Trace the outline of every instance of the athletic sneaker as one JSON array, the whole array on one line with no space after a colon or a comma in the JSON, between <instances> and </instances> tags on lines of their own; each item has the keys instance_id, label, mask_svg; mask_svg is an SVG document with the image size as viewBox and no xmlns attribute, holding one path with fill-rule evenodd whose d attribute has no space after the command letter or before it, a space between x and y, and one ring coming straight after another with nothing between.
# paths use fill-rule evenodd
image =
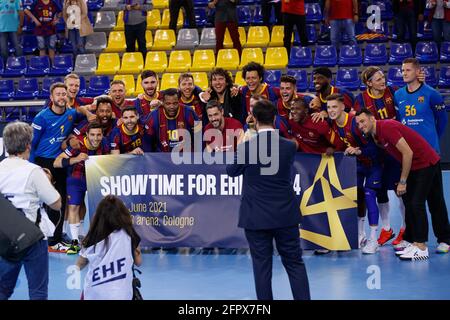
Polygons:
<instances>
[{"instance_id":1,"label":"athletic sneaker","mask_svg":"<svg viewBox=\"0 0 450 320\"><path fill-rule=\"evenodd\" d=\"M56 244L48 247L48 251L50 252L61 253L66 253L69 248L68 246L67 246L62 243L58 243Z\"/></svg>"},{"instance_id":2,"label":"athletic sneaker","mask_svg":"<svg viewBox=\"0 0 450 320\"><path fill-rule=\"evenodd\" d=\"M373 254L377 252L378 251L379 245L377 241L369 239L366 244L361 250L363 254Z\"/></svg>"},{"instance_id":3,"label":"athletic sneaker","mask_svg":"<svg viewBox=\"0 0 450 320\"><path fill-rule=\"evenodd\" d=\"M393 245L393 247L395 251L401 251L405 249L407 247L411 245L412 244L405 240L402 240L399 244Z\"/></svg>"},{"instance_id":4,"label":"athletic sneaker","mask_svg":"<svg viewBox=\"0 0 450 320\"><path fill-rule=\"evenodd\" d=\"M395 234L391 227L391 229L389 229L389 231L384 230L386 229L382 229L382 230L378 239L378 241L377 239L379 245L382 246L387 243L387 242L393 238L394 238Z\"/></svg>"},{"instance_id":5,"label":"athletic sneaker","mask_svg":"<svg viewBox=\"0 0 450 320\"><path fill-rule=\"evenodd\" d=\"M404 231L405 233L405 228L401 228L397 237L396 238L392 243L393 246L400 244L400 243L403 239Z\"/></svg>"},{"instance_id":6,"label":"athletic sneaker","mask_svg":"<svg viewBox=\"0 0 450 320\"><path fill-rule=\"evenodd\" d=\"M413 246L411 243L407 243L409 244L404 248L402 249L404 250L399 250L395 252L396 256L398 256L398 257L408 252L414 248L414 244Z\"/></svg>"},{"instance_id":7,"label":"athletic sneaker","mask_svg":"<svg viewBox=\"0 0 450 320\"><path fill-rule=\"evenodd\" d=\"M72 239L72 243L70 247L67 251L68 256L69 255L76 254L80 251L80 246L78 240L74 239L73 241Z\"/></svg>"},{"instance_id":8,"label":"athletic sneaker","mask_svg":"<svg viewBox=\"0 0 450 320\"><path fill-rule=\"evenodd\" d=\"M314 254L317 255L324 255L330 253L331 251L327 249L318 249L314 251Z\"/></svg>"},{"instance_id":9,"label":"athletic sneaker","mask_svg":"<svg viewBox=\"0 0 450 320\"><path fill-rule=\"evenodd\" d=\"M368 239L364 236L366 235L359 235L358 238L358 248L360 249L364 247L365 247L366 244Z\"/></svg>"},{"instance_id":10,"label":"athletic sneaker","mask_svg":"<svg viewBox=\"0 0 450 320\"><path fill-rule=\"evenodd\" d=\"M436 253L448 253L450 248L450 244L449 246L447 243L442 242L440 243L439 244L436 249Z\"/></svg>"},{"instance_id":11,"label":"athletic sneaker","mask_svg":"<svg viewBox=\"0 0 450 320\"><path fill-rule=\"evenodd\" d=\"M425 250L422 250L416 246L413 245L411 250L409 250L402 255L400 257L401 260L415 261L428 260L429 257L428 248L425 248Z\"/></svg>"}]
</instances>

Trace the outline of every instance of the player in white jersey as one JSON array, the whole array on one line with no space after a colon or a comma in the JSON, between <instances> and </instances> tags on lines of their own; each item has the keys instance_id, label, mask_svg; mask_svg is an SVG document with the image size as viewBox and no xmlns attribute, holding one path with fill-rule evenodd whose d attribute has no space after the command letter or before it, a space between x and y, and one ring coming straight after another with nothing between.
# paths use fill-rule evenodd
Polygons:
<instances>
[{"instance_id":1,"label":"player in white jersey","mask_svg":"<svg viewBox=\"0 0 450 320\"><path fill-rule=\"evenodd\" d=\"M82 242L82 248L80 252L80 256L77 262L77 266L81 269L88 265L89 268L84 281L83 297L87 300L131 300L133 295L132 281L133 279L133 264L139 266L142 261L139 245L140 239L132 225L132 219L130 214L124 203L118 198L114 196L106 196L98 205L88 233Z\"/></svg>"}]
</instances>

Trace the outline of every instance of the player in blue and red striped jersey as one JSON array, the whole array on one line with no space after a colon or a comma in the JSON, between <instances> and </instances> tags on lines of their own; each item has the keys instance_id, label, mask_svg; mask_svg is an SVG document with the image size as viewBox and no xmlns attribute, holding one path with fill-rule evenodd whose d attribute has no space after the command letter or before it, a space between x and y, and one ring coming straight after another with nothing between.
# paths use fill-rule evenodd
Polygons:
<instances>
[{"instance_id":1,"label":"player in blue and red striped jersey","mask_svg":"<svg viewBox=\"0 0 450 320\"><path fill-rule=\"evenodd\" d=\"M121 124L113 129L110 136L110 140L111 154L121 154L128 153L138 155L144 154L143 139L144 141L144 126L140 123L139 119L139 115L136 109L132 106L126 108L122 110Z\"/></svg>"},{"instance_id":2,"label":"player in blue and red striped jersey","mask_svg":"<svg viewBox=\"0 0 450 320\"><path fill-rule=\"evenodd\" d=\"M199 87L195 85L193 76L189 73L184 73L179 76L178 81L178 85L179 101L180 105L192 108L196 114L199 119L205 126L208 122L208 120L205 109L205 104L201 100L199 96L202 91Z\"/></svg>"},{"instance_id":3,"label":"player in blue and red striped jersey","mask_svg":"<svg viewBox=\"0 0 450 320\"><path fill-rule=\"evenodd\" d=\"M360 93L355 100L354 111L357 112L364 108L370 110L377 120L393 119L397 119L397 112L395 106L394 92L399 88L386 85L386 80L383 72L379 67L371 66L363 71L361 75L362 81L367 87L366 91ZM389 203L388 190L396 190L396 183L399 179L401 170L400 165L393 157L385 153L383 162L383 173L382 186L377 195L378 204L382 225L382 229L378 241L379 245L383 245L395 236L390 224L389 213ZM405 223L404 219L405 215L405 209L402 201L398 201L399 205L399 210L402 217L402 225L397 237L391 244L396 245L401 242L404 233Z\"/></svg>"},{"instance_id":4,"label":"player in blue and red striped jersey","mask_svg":"<svg viewBox=\"0 0 450 320\"><path fill-rule=\"evenodd\" d=\"M103 135L103 129L101 123L93 122L89 124L87 132L81 144L79 149L73 149L70 146L56 158L53 164L54 168L67 168L68 172L67 181L68 217L72 240L72 244L67 253L72 254L77 254L80 248L78 243L78 239L80 224L80 210L81 206L84 201L85 194L87 190L85 167L85 161L89 156L109 154L109 145L107 140Z\"/></svg>"},{"instance_id":5,"label":"player in blue and red striped jersey","mask_svg":"<svg viewBox=\"0 0 450 320\"><path fill-rule=\"evenodd\" d=\"M141 85L144 91L145 92L141 94L134 100L135 104L134 105L138 111L140 118L143 119L152 111L162 105L162 100L163 96L162 92L158 90L159 83L158 76L154 71L150 70L144 70L141 74Z\"/></svg>"},{"instance_id":6,"label":"player in blue and red striped jersey","mask_svg":"<svg viewBox=\"0 0 450 320\"><path fill-rule=\"evenodd\" d=\"M145 145L149 144L152 150L159 152L170 152L175 147L179 145L183 140L179 130L183 129L188 130L192 138L194 131L201 130L201 123L194 123L199 120L192 108L180 105L178 98L178 92L176 88L171 88L164 91L163 105L149 114L145 122Z\"/></svg>"},{"instance_id":7,"label":"player in blue and red striped jersey","mask_svg":"<svg viewBox=\"0 0 450 320\"><path fill-rule=\"evenodd\" d=\"M314 121L320 114L322 119L327 117L327 102L326 98L330 95L338 93L342 95L344 99L345 111L350 112L353 107L354 103L354 96L350 91L336 87L331 85L332 77L332 73L330 69L325 67L320 67L313 70L313 82L317 97L313 99L313 103L310 106L314 109L310 110L314 113L313 117Z\"/></svg>"},{"instance_id":8,"label":"player in blue and red striped jersey","mask_svg":"<svg viewBox=\"0 0 450 320\"><path fill-rule=\"evenodd\" d=\"M331 142L331 132L330 127L327 121L313 122L306 102L303 98L295 98L291 103L289 124L291 128L291 134L296 139L297 149L300 152L319 154L325 153L329 155L333 153L335 148Z\"/></svg>"},{"instance_id":9,"label":"player in blue and red striped jersey","mask_svg":"<svg viewBox=\"0 0 450 320\"><path fill-rule=\"evenodd\" d=\"M331 121L331 127L332 133L331 142L337 146L334 139L340 139L343 143L343 150L345 154L357 156L358 207L358 211L359 221L358 222L359 244L362 248L362 252L369 254L375 253L378 249L377 232L379 213L376 201L376 196L377 190L381 187L382 169L382 155L381 151L376 145L373 139L364 137L357 124L354 115L345 112L344 97L340 94L334 94L327 97L327 109L329 118ZM363 204L364 200L368 211L368 218L371 231L370 237L365 245L364 221L365 213L365 209Z\"/></svg>"},{"instance_id":10,"label":"player in blue and red striped jersey","mask_svg":"<svg viewBox=\"0 0 450 320\"><path fill-rule=\"evenodd\" d=\"M280 97L280 92L279 88L274 87L264 82L264 74L265 68L260 64L255 62L251 62L244 66L242 71L242 75L247 85L241 87L240 91L242 99L243 114L242 118L245 120L250 113L250 98L254 95L259 95L266 99L271 101L275 105L277 105L278 100Z\"/></svg>"}]
</instances>

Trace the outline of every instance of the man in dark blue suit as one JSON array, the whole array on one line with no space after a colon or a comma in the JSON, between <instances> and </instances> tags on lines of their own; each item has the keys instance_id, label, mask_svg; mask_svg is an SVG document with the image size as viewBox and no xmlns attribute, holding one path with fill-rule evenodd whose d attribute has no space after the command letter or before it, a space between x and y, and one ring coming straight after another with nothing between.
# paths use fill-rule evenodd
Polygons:
<instances>
[{"instance_id":1,"label":"man in dark blue suit","mask_svg":"<svg viewBox=\"0 0 450 320\"><path fill-rule=\"evenodd\" d=\"M257 298L261 300L273 300L271 280L272 276L273 242L274 238L283 264L288 274L294 300L309 300L310 296L308 280L300 246L299 232L300 212L293 189L292 178L292 168L297 146L292 142L279 136L273 125L276 112L276 108L270 101L262 100L256 103L253 109L253 114L258 132L257 136L239 146L235 164L227 165L227 174L233 177L243 174L242 196L240 210L239 227L244 228L252 258Z\"/></svg>"}]
</instances>

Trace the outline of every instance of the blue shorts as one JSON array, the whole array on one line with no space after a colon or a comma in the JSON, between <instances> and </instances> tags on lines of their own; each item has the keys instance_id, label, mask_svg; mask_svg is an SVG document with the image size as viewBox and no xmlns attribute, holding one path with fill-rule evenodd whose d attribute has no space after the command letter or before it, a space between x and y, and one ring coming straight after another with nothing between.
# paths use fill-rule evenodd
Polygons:
<instances>
[{"instance_id":1,"label":"blue shorts","mask_svg":"<svg viewBox=\"0 0 450 320\"><path fill-rule=\"evenodd\" d=\"M87 190L86 180L84 179L79 179L71 177L67 177L67 194L68 204L71 205L80 205L84 202L85 194Z\"/></svg>"},{"instance_id":2,"label":"blue shorts","mask_svg":"<svg viewBox=\"0 0 450 320\"><path fill-rule=\"evenodd\" d=\"M383 171L381 165L365 166L358 163L357 166L357 185L359 189L364 187L372 189L380 189L382 186L382 175Z\"/></svg>"},{"instance_id":3,"label":"blue shorts","mask_svg":"<svg viewBox=\"0 0 450 320\"><path fill-rule=\"evenodd\" d=\"M44 50L47 48L53 50L57 49L56 48L57 37L55 33L54 35L44 36L37 36L36 39L37 37L38 46L39 50Z\"/></svg>"}]
</instances>

